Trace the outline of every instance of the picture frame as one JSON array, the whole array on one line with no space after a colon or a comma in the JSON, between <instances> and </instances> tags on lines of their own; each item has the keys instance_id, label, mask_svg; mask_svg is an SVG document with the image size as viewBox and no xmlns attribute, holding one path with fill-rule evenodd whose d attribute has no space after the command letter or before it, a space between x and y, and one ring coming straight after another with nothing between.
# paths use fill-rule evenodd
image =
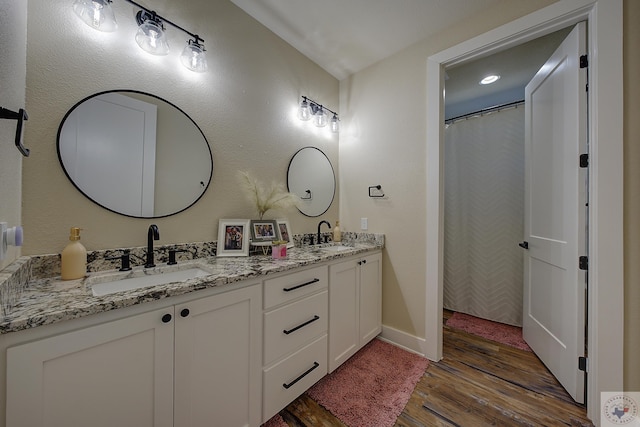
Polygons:
<instances>
[{"instance_id":1,"label":"picture frame","mask_svg":"<svg viewBox=\"0 0 640 427\"><path fill-rule=\"evenodd\" d=\"M278 226L275 220L250 220L251 239L252 243L270 242L272 241L279 240Z\"/></svg>"},{"instance_id":2,"label":"picture frame","mask_svg":"<svg viewBox=\"0 0 640 427\"><path fill-rule=\"evenodd\" d=\"M281 219L276 219L280 240L287 241L287 248L293 248L295 245L293 238L293 234L288 220L284 218L279 218Z\"/></svg>"},{"instance_id":3,"label":"picture frame","mask_svg":"<svg viewBox=\"0 0 640 427\"><path fill-rule=\"evenodd\" d=\"M250 220L246 219L219 219L217 252L217 256L249 256L250 241L249 239L250 233Z\"/></svg>"}]
</instances>

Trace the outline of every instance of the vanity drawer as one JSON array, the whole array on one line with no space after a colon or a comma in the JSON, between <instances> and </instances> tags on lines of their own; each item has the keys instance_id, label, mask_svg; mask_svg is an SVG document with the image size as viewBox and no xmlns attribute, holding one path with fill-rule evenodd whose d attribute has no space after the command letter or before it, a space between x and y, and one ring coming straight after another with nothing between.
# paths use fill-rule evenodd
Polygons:
<instances>
[{"instance_id":1,"label":"vanity drawer","mask_svg":"<svg viewBox=\"0 0 640 427\"><path fill-rule=\"evenodd\" d=\"M264 315L264 365L268 365L279 358L301 346L327 331L328 325L328 290L312 295L269 312Z\"/></svg>"},{"instance_id":2,"label":"vanity drawer","mask_svg":"<svg viewBox=\"0 0 640 427\"><path fill-rule=\"evenodd\" d=\"M265 280L264 285L264 308L268 309L275 306L315 292L328 286L328 267L325 265L289 274L272 279Z\"/></svg>"},{"instance_id":3,"label":"vanity drawer","mask_svg":"<svg viewBox=\"0 0 640 427\"><path fill-rule=\"evenodd\" d=\"M265 422L327 374L327 336L325 335L264 371L263 384L263 422Z\"/></svg>"}]
</instances>

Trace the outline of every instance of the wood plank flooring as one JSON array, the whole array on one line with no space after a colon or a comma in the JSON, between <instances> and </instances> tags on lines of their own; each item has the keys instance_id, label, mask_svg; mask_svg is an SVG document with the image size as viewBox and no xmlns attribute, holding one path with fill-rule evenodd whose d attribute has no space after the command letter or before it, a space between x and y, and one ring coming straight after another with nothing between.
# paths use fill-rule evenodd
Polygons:
<instances>
[{"instance_id":1,"label":"wood plank flooring","mask_svg":"<svg viewBox=\"0 0 640 427\"><path fill-rule=\"evenodd\" d=\"M395 427L424 427L537 426L593 426L586 416L584 407L575 403L533 353L516 349L444 326L444 359L438 362L431 362L415 389L403 412L396 421ZM280 413L287 424L292 427L348 427L304 393ZM444 311L445 322L452 313Z\"/></svg>"}]
</instances>

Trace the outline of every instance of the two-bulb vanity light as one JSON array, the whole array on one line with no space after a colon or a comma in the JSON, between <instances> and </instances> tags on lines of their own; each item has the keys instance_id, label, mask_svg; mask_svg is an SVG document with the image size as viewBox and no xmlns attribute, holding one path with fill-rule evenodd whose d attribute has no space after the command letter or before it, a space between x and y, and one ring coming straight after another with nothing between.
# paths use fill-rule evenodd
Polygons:
<instances>
[{"instance_id":1,"label":"two-bulb vanity light","mask_svg":"<svg viewBox=\"0 0 640 427\"><path fill-rule=\"evenodd\" d=\"M207 63L203 39L150 10L132 0L124 0L142 9L136 15L136 20L139 27L135 35L135 39L140 48L151 54L158 55L168 55L169 47L165 33L164 23L169 24L191 36L181 55L181 63L187 68L196 72L203 72L207 70ZM112 0L74 0L73 10L80 19L88 25L97 30L107 32L113 32L118 28L114 13L111 7Z\"/></svg>"},{"instance_id":2,"label":"two-bulb vanity light","mask_svg":"<svg viewBox=\"0 0 640 427\"><path fill-rule=\"evenodd\" d=\"M339 122L338 113L331 110L305 96L302 96L302 100L299 107L298 114L298 118L303 121L308 121L312 119L314 124L318 127L325 127L329 122L327 114L325 110L333 114L333 115L330 121L330 128L333 133L339 133Z\"/></svg>"}]
</instances>

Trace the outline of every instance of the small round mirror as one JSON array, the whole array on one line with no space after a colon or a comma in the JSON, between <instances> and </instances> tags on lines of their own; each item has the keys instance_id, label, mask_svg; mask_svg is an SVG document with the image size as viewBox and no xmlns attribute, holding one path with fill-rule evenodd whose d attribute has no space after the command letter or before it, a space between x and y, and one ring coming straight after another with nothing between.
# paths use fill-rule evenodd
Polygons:
<instances>
[{"instance_id":1,"label":"small round mirror","mask_svg":"<svg viewBox=\"0 0 640 427\"><path fill-rule=\"evenodd\" d=\"M82 100L69 110L60 125L57 138L58 157L65 173L78 190L91 200L104 208L123 215L141 218L155 218L169 216L185 210L200 199L210 184L213 171L213 161L210 147L203 133L194 121L178 107L154 95L135 91L119 90L98 93Z\"/></svg>"},{"instance_id":2,"label":"small round mirror","mask_svg":"<svg viewBox=\"0 0 640 427\"><path fill-rule=\"evenodd\" d=\"M288 191L300 197L301 201L298 205L300 212L309 217L316 217L325 213L331 205L334 198L336 185L334 171L331 163L325 153L314 147L305 147L296 152L292 158L289 164L287 176Z\"/></svg>"}]
</instances>

